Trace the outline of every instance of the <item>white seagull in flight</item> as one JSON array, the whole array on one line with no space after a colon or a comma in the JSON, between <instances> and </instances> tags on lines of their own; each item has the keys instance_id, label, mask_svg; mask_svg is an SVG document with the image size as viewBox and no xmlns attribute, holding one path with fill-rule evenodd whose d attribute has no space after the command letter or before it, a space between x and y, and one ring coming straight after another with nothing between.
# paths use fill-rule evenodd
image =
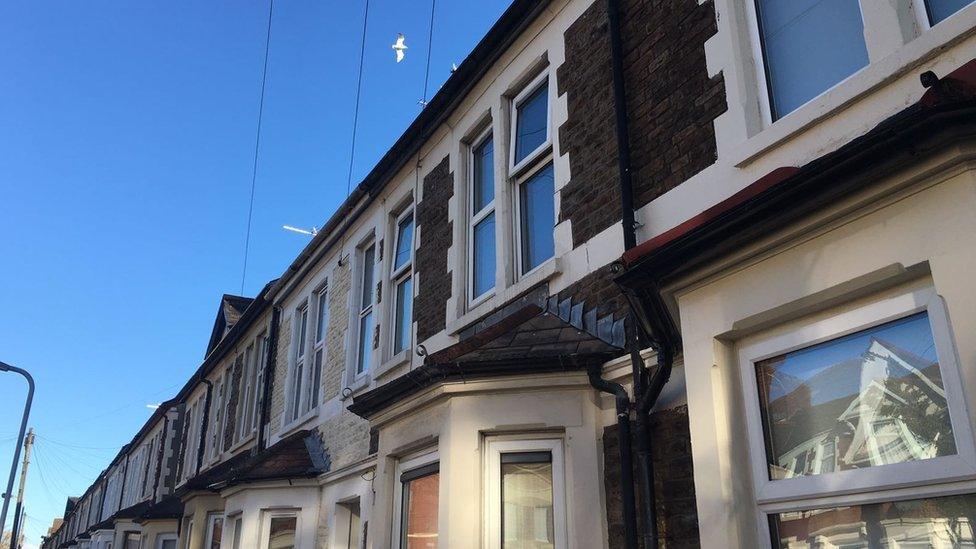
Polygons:
<instances>
[{"instance_id":1,"label":"white seagull in flight","mask_svg":"<svg viewBox=\"0 0 976 549\"><path fill-rule=\"evenodd\" d=\"M395 43L391 46L394 51L395 49L396 59L397 63L401 62L404 58L405 52L408 48L405 44L405 38L402 33L398 33L398 37Z\"/></svg>"}]
</instances>

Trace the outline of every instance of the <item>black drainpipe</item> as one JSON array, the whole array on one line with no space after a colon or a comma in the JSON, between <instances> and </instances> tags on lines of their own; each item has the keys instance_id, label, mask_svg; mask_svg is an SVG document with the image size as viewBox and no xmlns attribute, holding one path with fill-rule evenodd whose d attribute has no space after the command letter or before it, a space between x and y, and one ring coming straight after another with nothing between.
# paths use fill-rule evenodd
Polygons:
<instances>
[{"instance_id":1,"label":"black drainpipe","mask_svg":"<svg viewBox=\"0 0 976 549\"><path fill-rule=\"evenodd\" d=\"M273 377L276 365L277 347L277 343L280 319L280 309L277 307L272 307L272 315L270 327L268 333L268 342L266 347L265 370L263 376L262 397L258 430L257 451L260 452L265 449L265 432L270 406L271 391L273 383Z\"/></svg>"},{"instance_id":2,"label":"black drainpipe","mask_svg":"<svg viewBox=\"0 0 976 549\"><path fill-rule=\"evenodd\" d=\"M211 406L213 383L204 377L200 379L207 387L204 405L204 409L202 415L202 422L200 440L197 451L197 462L195 474L199 474L202 467L205 450L205 444L209 422L209 412Z\"/></svg>"},{"instance_id":3,"label":"black drainpipe","mask_svg":"<svg viewBox=\"0 0 976 549\"><path fill-rule=\"evenodd\" d=\"M616 140L618 151L618 168L621 198L623 235L625 250L636 247L636 233L631 176L628 120L619 12L616 0L607 0L607 12L611 51L611 65L613 82Z\"/></svg>"},{"instance_id":4,"label":"black drainpipe","mask_svg":"<svg viewBox=\"0 0 976 549\"><path fill-rule=\"evenodd\" d=\"M599 391L611 394L615 396L618 429L620 472L620 483L623 512L623 519L625 546L628 549L637 549L637 535L636 512L633 471L633 461L631 445L630 400L626 391L620 384L606 380L601 377L602 366L598 364L588 366L587 370L590 384Z\"/></svg>"}]
</instances>

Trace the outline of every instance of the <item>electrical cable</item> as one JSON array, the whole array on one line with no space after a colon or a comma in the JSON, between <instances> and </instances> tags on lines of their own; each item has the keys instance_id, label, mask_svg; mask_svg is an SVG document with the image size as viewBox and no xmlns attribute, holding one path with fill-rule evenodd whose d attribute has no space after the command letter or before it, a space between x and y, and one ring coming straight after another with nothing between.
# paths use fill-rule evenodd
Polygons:
<instances>
[{"instance_id":1,"label":"electrical cable","mask_svg":"<svg viewBox=\"0 0 976 549\"><path fill-rule=\"evenodd\" d=\"M434 17L436 5L436 0L431 0L431 9L428 33L427 54L424 83L422 107L426 107L427 102L427 98L429 78L429 74L432 45L432 40L434 24Z\"/></svg>"},{"instance_id":2,"label":"electrical cable","mask_svg":"<svg viewBox=\"0 0 976 549\"><path fill-rule=\"evenodd\" d=\"M252 178L245 241L240 294L243 295L246 275L251 227L253 212L254 199L262 123L267 79L268 65L274 4L274 0L270 0L262 75L262 81L257 122L257 126L252 169Z\"/></svg>"},{"instance_id":3,"label":"electrical cable","mask_svg":"<svg viewBox=\"0 0 976 549\"><path fill-rule=\"evenodd\" d=\"M352 130L350 155L347 179L346 197L351 191L351 184L357 133L358 127L358 120L360 108L364 62L365 45L369 10L369 0L366 0L363 19L361 38L359 64L357 82L357 89Z\"/></svg>"}]
</instances>

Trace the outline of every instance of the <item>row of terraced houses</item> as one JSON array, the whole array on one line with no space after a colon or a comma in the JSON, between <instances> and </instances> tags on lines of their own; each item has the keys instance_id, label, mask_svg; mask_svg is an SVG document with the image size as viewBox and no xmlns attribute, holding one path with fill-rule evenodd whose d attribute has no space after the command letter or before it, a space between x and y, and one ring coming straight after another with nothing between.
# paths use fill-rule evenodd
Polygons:
<instances>
[{"instance_id":1,"label":"row of terraced houses","mask_svg":"<svg viewBox=\"0 0 976 549\"><path fill-rule=\"evenodd\" d=\"M976 518L976 5L969 0L515 0L426 107L293 262L255 297L222 296L204 360L172 399L163 403L83 495L68 501L62 526L44 542L44 549L516 548L685 547L975 547Z\"/></svg>"}]
</instances>

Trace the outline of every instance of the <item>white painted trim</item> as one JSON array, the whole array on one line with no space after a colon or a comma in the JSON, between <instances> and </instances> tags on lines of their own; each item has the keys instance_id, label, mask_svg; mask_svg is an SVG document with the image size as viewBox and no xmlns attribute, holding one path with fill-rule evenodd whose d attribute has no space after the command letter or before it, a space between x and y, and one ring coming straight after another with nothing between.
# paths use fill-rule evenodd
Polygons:
<instances>
[{"instance_id":1,"label":"white painted trim","mask_svg":"<svg viewBox=\"0 0 976 549\"><path fill-rule=\"evenodd\" d=\"M505 453L550 452L552 461L553 514L554 522L554 549L564 549L568 548L565 475L563 439L528 439L520 437L513 439L488 439L486 446L484 481L485 502L484 507L484 546L489 549L502 549L501 531L502 527L501 506L501 455Z\"/></svg>"}]
</instances>

